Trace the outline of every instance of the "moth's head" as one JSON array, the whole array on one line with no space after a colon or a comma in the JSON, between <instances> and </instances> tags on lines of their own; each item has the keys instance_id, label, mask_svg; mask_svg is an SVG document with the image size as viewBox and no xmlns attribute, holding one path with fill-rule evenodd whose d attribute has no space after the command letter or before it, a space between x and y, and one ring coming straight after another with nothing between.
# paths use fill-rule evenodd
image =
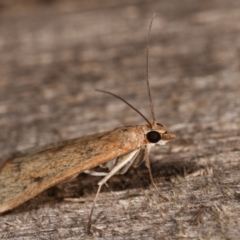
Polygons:
<instances>
[{"instance_id":1,"label":"moth's head","mask_svg":"<svg viewBox=\"0 0 240 240\"><path fill-rule=\"evenodd\" d=\"M153 144L165 145L165 143L171 140L175 139L175 135L170 133L164 128L162 124L158 123L154 123L149 127L148 125L148 130L146 132L146 139L148 143Z\"/></svg>"}]
</instances>

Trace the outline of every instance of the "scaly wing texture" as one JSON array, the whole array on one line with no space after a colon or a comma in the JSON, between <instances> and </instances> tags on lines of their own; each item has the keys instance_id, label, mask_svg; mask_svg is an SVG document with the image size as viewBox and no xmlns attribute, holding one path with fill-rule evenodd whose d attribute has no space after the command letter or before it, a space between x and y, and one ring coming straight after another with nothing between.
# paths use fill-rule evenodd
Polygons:
<instances>
[{"instance_id":1,"label":"scaly wing texture","mask_svg":"<svg viewBox=\"0 0 240 240\"><path fill-rule=\"evenodd\" d=\"M112 131L92 135L80 138L69 140L59 143L46 146L37 150L31 150L19 156L8 159L3 165L0 171L0 213L11 209L32 198L44 190L86 170L90 169L110 160L127 153L145 144L144 131L145 126L130 126L118 128Z\"/></svg>"}]
</instances>

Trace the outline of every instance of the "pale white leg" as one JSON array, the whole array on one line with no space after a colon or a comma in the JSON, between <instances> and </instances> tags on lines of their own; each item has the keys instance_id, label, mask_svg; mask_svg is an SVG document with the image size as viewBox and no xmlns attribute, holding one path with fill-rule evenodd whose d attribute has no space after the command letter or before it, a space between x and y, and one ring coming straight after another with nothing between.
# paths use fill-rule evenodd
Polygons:
<instances>
[{"instance_id":1,"label":"pale white leg","mask_svg":"<svg viewBox=\"0 0 240 240\"><path fill-rule=\"evenodd\" d=\"M113 168L98 184L99 186L95 197L93 203L89 217L87 232L88 230L88 234L90 233L91 225L91 220L93 213L98 197L99 194L101 190L102 186L103 185L116 173L128 163L128 162L137 157L138 153L140 152L140 148L139 148L121 157L122 158L117 165L113 167Z\"/></svg>"}]
</instances>

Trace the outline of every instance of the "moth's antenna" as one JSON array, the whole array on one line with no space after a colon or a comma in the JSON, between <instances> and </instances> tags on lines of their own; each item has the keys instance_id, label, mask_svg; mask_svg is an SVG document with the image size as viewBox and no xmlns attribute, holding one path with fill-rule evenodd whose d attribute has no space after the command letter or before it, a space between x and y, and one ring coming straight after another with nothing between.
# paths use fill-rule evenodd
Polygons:
<instances>
[{"instance_id":1,"label":"moth's antenna","mask_svg":"<svg viewBox=\"0 0 240 240\"><path fill-rule=\"evenodd\" d=\"M151 29L154 17L155 17L155 13L154 13L151 19L150 26L149 25L149 30L147 38L146 56L146 80L148 92L149 100L152 116L153 123L157 122L156 121L155 115L154 112L152 98L150 89L149 80L149 49L150 37Z\"/></svg>"},{"instance_id":2,"label":"moth's antenna","mask_svg":"<svg viewBox=\"0 0 240 240\"><path fill-rule=\"evenodd\" d=\"M103 90L96 89L96 91L109 94L123 101L124 102L139 114L144 118L149 125L149 126L153 126L152 125L148 119L138 110L125 100L119 96L110 92Z\"/></svg>"}]
</instances>

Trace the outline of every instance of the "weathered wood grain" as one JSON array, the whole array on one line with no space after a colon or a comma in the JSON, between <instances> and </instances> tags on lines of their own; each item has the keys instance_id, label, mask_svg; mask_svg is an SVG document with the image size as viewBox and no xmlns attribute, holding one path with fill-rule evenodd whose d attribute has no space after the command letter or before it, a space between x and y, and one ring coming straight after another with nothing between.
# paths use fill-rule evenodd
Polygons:
<instances>
[{"instance_id":1,"label":"weathered wood grain","mask_svg":"<svg viewBox=\"0 0 240 240\"><path fill-rule=\"evenodd\" d=\"M113 193L106 187L101 194L93 221L93 237L100 239L177 239L184 238L213 239L240 239L239 183L240 157L240 86L239 37L240 5L238 0L221 1L142 1L138 0L126 1L68 1L21 1L16 3L1 1L0 19L0 147L2 159L14 152L49 143L112 129L121 125L142 124L142 119L124 104L106 95L95 92L95 88L105 89L115 92L129 101L146 115L150 116L145 85L145 52L147 31L152 13L156 12L151 36L150 57L150 80L157 120L178 136L176 140L166 146L157 148L152 152L153 174L162 192L171 201L165 202L160 198L150 184L148 173L144 165L136 171L131 169L126 176L112 178L108 185ZM81 175L73 182L62 184L60 188L53 188L9 213L0 216L0 239L86 239L86 225L93 198L96 191L97 178ZM62 201L62 198L80 198L78 203Z\"/></svg>"}]
</instances>

